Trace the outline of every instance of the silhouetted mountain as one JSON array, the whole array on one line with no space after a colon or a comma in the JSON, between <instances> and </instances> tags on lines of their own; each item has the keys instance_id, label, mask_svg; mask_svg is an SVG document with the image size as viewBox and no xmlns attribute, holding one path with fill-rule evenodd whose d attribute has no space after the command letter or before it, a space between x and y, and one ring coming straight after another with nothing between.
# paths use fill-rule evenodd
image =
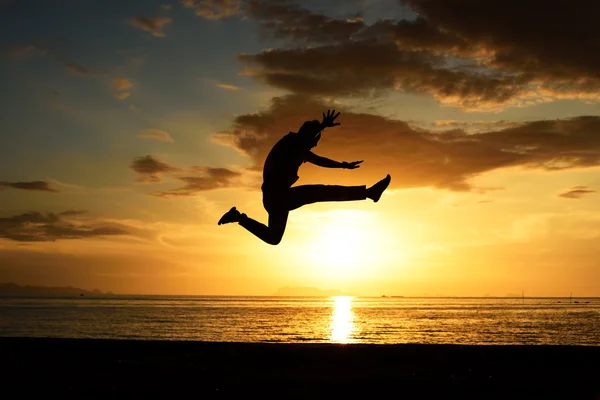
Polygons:
<instances>
[{"instance_id":1,"label":"silhouetted mountain","mask_svg":"<svg viewBox=\"0 0 600 400\"><path fill-rule=\"evenodd\" d=\"M110 292L105 293L97 289L92 290L88 290L72 287L55 287L35 286L25 285L27 286L22 286L12 283L7 283L5 284L0 284L0 294L15 294L58 295L63 295L67 294L74 295L110 295L114 293Z\"/></svg>"}]
</instances>

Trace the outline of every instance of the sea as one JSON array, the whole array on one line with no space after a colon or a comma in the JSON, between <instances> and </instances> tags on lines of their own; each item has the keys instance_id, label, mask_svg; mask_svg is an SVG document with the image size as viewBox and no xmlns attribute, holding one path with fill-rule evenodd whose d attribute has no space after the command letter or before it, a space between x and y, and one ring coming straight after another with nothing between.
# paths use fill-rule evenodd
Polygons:
<instances>
[{"instance_id":1,"label":"sea","mask_svg":"<svg viewBox=\"0 0 600 400\"><path fill-rule=\"evenodd\" d=\"M96 338L140 340L179 340L233 342L326 343L402 344L407 343L485 345L545 344L556 345L600 345L600 298L433 298L336 296L332 297L264 297L99 295L95 296L0 296L0 337Z\"/></svg>"}]
</instances>

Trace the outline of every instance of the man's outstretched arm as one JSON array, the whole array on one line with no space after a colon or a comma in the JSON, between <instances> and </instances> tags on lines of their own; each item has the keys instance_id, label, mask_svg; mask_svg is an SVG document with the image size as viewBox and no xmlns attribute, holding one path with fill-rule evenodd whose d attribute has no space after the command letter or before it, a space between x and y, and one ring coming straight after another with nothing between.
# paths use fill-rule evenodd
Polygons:
<instances>
[{"instance_id":1,"label":"man's outstretched arm","mask_svg":"<svg viewBox=\"0 0 600 400\"><path fill-rule=\"evenodd\" d=\"M349 162L340 162L329 159L315 154L309 151L307 156L306 161L311 163L315 165L327 168L336 168L355 169L361 167L358 165L364 161L356 161L348 163Z\"/></svg>"}]
</instances>

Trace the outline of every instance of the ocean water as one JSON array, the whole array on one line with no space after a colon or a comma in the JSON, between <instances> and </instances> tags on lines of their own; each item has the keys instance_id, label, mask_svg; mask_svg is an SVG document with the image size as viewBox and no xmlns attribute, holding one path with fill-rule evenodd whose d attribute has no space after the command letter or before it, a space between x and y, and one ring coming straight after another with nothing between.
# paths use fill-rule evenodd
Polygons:
<instances>
[{"instance_id":1,"label":"ocean water","mask_svg":"<svg viewBox=\"0 0 600 400\"><path fill-rule=\"evenodd\" d=\"M331 297L327 298L239 297L126 296L68 297L5 297L0 297L0 336L37 337L184 340L239 342L276 342L361 343L518 344L600 345L600 298L582 299L529 298L521 299L497 298L383 298Z\"/></svg>"}]
</instances>

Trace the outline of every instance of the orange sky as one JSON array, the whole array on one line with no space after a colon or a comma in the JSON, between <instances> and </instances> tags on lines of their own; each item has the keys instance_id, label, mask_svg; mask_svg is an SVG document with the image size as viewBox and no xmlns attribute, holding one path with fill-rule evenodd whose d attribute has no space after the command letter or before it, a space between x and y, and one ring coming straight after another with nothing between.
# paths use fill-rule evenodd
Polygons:
<instances>
[{"instance_id":1,"label":"orange sky","mask_svg":"<svg viewBox=\"0 0 600 400\"><path fill-rule=\"evenodd\" d=\"M596 192L600 184L600 64L596 20L600 5L550 7L540 1L523 10L512 0L495 9L462 0L362 0L321 2L314 0L267 2L251 0L115 3L107 7L86 0L70 8L59 2L47 9L25 0L0 2L3 57L0 76L4 84L0 152L0 283L79 287L124 293L269 295L286 285L340 290L357 295L400 295L503 296L510 293L544 296L600 296L600 249L600 211ZM279 138L331 108L341 112L338 127L326 129L315 153L339 161L365 160L358 170L334 170L303 164L298 183L370 185L390 173L393 181L379 202L317 203L292 212L283 241L277 247L265 244L235 224L216 226L220 216L232 206L263 222L268 218L261 202L261 171L266 154Z\"/></svg>"}]
</instances>

